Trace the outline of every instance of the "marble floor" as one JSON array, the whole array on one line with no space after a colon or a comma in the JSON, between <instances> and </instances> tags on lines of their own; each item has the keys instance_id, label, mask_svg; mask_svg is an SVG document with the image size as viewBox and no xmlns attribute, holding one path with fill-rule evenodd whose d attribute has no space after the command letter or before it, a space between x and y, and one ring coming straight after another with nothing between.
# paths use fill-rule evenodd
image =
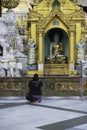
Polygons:
<instances>
[{"instance_id":1,"label":"marble floor","mask_svg":"<svg viewBox=\"0 0 87 130\"><path fill-rule=\"evenodd\" d=\"M80 99L79 97L58 97L60 96L43 97L41 103L30 103L24 98L26 97L15 97L9 96L11 97L0 97L0 130L87 130L87 97L84 97Z\"/></svg>"}]
</instances>

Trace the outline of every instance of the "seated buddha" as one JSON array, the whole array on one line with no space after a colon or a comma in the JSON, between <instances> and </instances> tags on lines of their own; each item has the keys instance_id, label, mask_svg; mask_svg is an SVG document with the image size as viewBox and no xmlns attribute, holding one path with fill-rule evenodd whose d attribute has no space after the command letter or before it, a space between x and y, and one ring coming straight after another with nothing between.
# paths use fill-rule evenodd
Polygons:
<instances>
[{"instance_id":1,"label":"seated buddha","mask_svg":"<svg viewBox=\"0 0 87 130\"><path fill-rule=\"evenodd\" d=\"M54 38L54 43L53 41L50 45L50 55L46 57L46 60L48 60L52 63L63 63L61 62L65 63L66 61L66 56L63 55L63 49L62 42L59 42L59 37L57 33L55 33Z\"/></svg>"}]
</instances>

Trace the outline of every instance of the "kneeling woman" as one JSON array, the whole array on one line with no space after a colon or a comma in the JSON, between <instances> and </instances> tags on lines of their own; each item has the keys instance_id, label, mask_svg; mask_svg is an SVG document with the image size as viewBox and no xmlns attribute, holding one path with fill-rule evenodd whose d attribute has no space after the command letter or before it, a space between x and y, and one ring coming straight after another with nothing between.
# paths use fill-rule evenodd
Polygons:
<instances>
[{"instance_id":1,"label":"kneeling woman","mask_svg":"<svg viewBox=\"0 0 87 130\"><path fill-rule=\"evenodd\" d=\"M28 96L27 94L26 99L30 101L31 102L41 102L42 95L42 91L41 88L43 85L42 81L39 79L38 74L34 74L34 78L33 76L32 80L30 80L29 84L28 82L29 91Z\"/></svg>"}]
</instances>

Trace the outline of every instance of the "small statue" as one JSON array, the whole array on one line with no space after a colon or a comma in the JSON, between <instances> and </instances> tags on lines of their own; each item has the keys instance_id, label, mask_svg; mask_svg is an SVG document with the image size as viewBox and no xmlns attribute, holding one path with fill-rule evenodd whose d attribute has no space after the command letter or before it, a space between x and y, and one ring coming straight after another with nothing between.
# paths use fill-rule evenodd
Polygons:
<instances>
[{"instance_id":1,"label":"small statue","mask_svg":"<svg viewBox=\"0 0 87 130\"><path fill-rule=\"evenodd\" d=\"M37 45L31 37L30 42L28 45L29 50L28 57L29 70L36 70L36 51Z\"/></svg>"},{"instance_id":2,"label":"small statue","mask_svg":"<svg viewBox=\"0 0 87 130\"><path fill-rule=\"evenodd\" d=\"M9 61L9 65L10 77L14 77L14 72L16 61L15 60L13 61Z\"/></svg>"},{"instance_id":3,"label":"small statue","mask_svg":"<svg viewBox=\"0 0 87 130\"><path fill-rule=\"evenodd\" d=\"M77 51L78 49L77 54L77 63L80 63L80 61L84 61L85 59L85 47L86 49L85 40L84 39L80 39L79 43L76 45Z\"/></svg>"},{"instance_id":4,"label":"small statue","mask_svg":"<svg viewBox=\"0 0 87 130\"><path fill-rule=\"evenodd\" d=\"M55 60L59 62L65 62L66 60L66 58L63 54L63 49L62 42L59 41L59 37L58 33L55 33L53 38L55 38L53 40L55 41L51 43L50 46L50 55L46 57L46 60L50 60L51 61Z\"/></svg>"},{"instance_id":5,"label":"small statue","mask_svg":"<svg viewBox=\"0 0 87 130\"><path fill-rule=\"evenodd\" d=\"M5 69L4 69L2 64L0 60L0 77L5 77L6 76L5 71Z\"/></svg>"},{"instance_id":6,"label":"small statue","mask_svg":"<svg viewBox=\"0 0 87 130\"><path fill-rule=\"evenodd\" d=\"M53 41L50 45L50 58L53 58L61 54L63 50L62 45L61 41L60 43L59 41L59 37L57 33L55 33L54 38L54 43Z\"/></svg>"},{"instance_id":7,"label":"small statue","mask_svg":"<svg viewBox=\"0 0 87 130\"><path fill-rule=\"evenodd\" d=\"M14 73L14 77L21 77L22 75L22 63L18 61L17 61L15 65Z\"/></svg>"}]
</instances>

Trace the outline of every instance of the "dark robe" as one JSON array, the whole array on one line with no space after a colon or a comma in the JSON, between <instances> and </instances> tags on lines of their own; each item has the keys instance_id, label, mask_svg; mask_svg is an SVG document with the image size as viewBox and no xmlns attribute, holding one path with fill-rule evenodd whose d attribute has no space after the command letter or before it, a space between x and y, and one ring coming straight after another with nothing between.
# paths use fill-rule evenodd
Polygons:
<instances>
[{"instance_id":1,"label":"dark robe","mask_svg":"<svg viewBox=\"0 0 87 130\"><path fill-rule=\"evenodd\" d=\"M32 80L30 80L29 84L28 82L29 92L27 96L29 97L25 99L29 100L30 102L34 102L37 101L41 102L42 92L41 88L43 84L41 80L39 79L37 74L35 74Z\"/></svg>"}]
</instances>

